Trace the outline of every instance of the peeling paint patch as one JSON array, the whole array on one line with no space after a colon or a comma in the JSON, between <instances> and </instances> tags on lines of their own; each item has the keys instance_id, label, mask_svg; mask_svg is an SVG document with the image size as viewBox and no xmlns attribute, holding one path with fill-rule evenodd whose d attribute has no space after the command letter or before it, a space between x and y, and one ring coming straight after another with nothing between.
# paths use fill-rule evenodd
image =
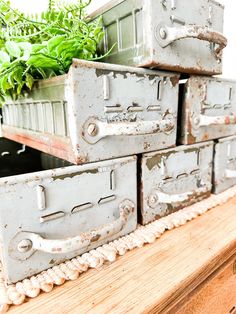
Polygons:
<instances>
[{"instance_id":1,"label":"peeling paint patch","mask_svg":"<svg viewBox=\"0 0 236 314\"><path fill-rule=\"evenodd\" d=\"M179 77L177 76L172 76L171 78L170 76L170 80L171 82L173 87L175 87L179 82Z\"/></svg>"},{"instance_id":2,"label":"peeling paint patch","mask_svg":"<svg viewBox=\"0 0 236 314\"><path fill-rule=\"evenodd\" d=\"M59 180L63 180L69 178L73 178L82 174L86 174L84 173L91 174L96 174L100 171L99 170L98 168L89 170L86 171L78 172L70 174L66 174L58 176L53 177L53 181Z\"/></svg>"},{"instance_id":3,"label":"peeling paint patch","mask_svg":"<svg viewBox=\"0 0 236 314\"><path fill-rule=\"evenodd\" d=\"M152 157L147 159L146 164L147 167L150 172L155 166L158 166L160 169L161 161L162 157L161 154L158 154Z\"/></svg>"}]
</instances>

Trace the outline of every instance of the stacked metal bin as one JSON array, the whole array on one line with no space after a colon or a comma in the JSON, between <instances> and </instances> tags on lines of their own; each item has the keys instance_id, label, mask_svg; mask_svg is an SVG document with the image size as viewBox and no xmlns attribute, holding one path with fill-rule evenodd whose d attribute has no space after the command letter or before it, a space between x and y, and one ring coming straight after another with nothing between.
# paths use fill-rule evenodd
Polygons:
<instances>
[{"instance_id":1,"label":"stacked metal bin","mask_svg":"<svg viewBox=\"0 0 236 314\"><path fill-rule=\"evenodd\" d=\"M115 47L106 59L106 62L161 69L180 72L181 78L185 78L184 82L180 81L178 110L177 147L170 150L144 154L141 159L139 172L141 188L140 195L141 222L146 223L208 196L212 190L215 193L222 191L236 182L233 178L234 169L233 146L229 144L233 139L225 137L236 134L236 109L234 105L235 91L235 82L211 76L215 74L222 74L222 50L227 44L227 40L222 33L224 7L215 0L201 0L196 2L172 0L146 1L116 0L96 11L92 18L102 15L105 35L101 48L102 52L108 52L115 44ZM223 146L222 142L228 143L224 159L222 155Z\"/></svg>"},{"instance_id":2,"label":"stacked metal bin","mask_svg":"<svg viewBox=\"0 0 236 314\"><path fill-rule=\"evenodd\" d=\"M2 260L8 282L15 282L130 232L136 228L137 222L144 224L209 196L212 189L213 139L234 133L232 106L234 95L233 83L222 83L220 79L195 75L196 73L211 75L221 73L222 51L227 42L222 34L223 22L223 7L214 0L201 0L193 3L189 1L115 0L95 14L92 18L103 17L105 36L101 49L105 52L116 43L115 47L103 63L74 60L68 75L39 82L32 92L16 101L9 100L3 107L2 136L41 151L43 168L49 170L13 177L0 178L0 192L2 201L0 205L0 232L2 244ZM179 85L180 73L189 76L184 87ZM233 175L233 168L229 167L228 175ZM158 69L170 70L174 72L162 72ZM212 132L207 122L212 121ZM214 180L219 180L214 170ZM230 149L229 158L234 158ZM59 165L64 168L53 169Z\"/></svg>"},{"instance_id":3,"label":"stacked metal bin","mask_svg":"<svg viewBox=\"0 0 236 314\"><path fill-rule=\"evenodd\" d=\"M209 140L214 140L213 184L213 193L219 193L236 184L236 161L235 156L236 112L236 81L213 77L191 76L185 84L182 101L182 111L180 115L181 123L181 129L179 133L179 142L182 144L190 144L198 142L203 142Z\"/></svg>"},{"instance_id":4,"label":"stacked metal bin","mask_svg":"<svg viewBox=\"0 0 236 314\"><path fill-rule=\"evenodd\" d=\"M42 156L42 165L49 170L0 179L1 211L1 221L2 259L8 282L14 282L52 266L64 260L85 252L134 230L137 225L137 154L175 146L176 141L179 75L137 68L84 61L74 60L68 75L40 82L30 94L15 102L11 101L6 103L3 108L3 118L2 133L6 138L28 145L54 157ZM56 169L48 169L58 166L59 159L77 165Z\"/></svg>"}]
</instances>

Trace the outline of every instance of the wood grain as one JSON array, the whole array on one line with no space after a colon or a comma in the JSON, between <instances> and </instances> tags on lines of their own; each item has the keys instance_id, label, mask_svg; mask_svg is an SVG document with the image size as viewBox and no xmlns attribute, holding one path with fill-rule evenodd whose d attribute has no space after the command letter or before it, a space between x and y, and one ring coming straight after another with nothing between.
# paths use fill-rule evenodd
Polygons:
<instances>
[{"instance_id":1,"label":"wood grain","mask_svg":"<svg viewBox=\"0 0 236 314\"><path fill-rule=\"evenodd\" d=\"M12 307L9 314L20 313L60 314L89 313L99 314L144 313L167 313L200 285L208 277L236 253L236 197L226 204L213 209L202 216L183 226L166 233L153 244L131 251L111 265L105 265L101 271L92 270L82 276L77 280L58 287L49 294L43 294L18 307Z\"/></svg>"},{"instance_id":2,"label":"wood grain","mask_svg":"<svg viewBox=\"0 0 236 314\"><path fill-rule=\"evenodd\" d=\"M218 314L226 313L232 314L236 314L236 273L234 269L234 266L236 262L236 254L231 259L222 266L219 270L215 272L202 284L190 295L184 301L182 306L177 310L177 308L172 310L171 312L177 314L192 314L196 313L213 314L211 313Z\"/></svg>"}]
</instances>

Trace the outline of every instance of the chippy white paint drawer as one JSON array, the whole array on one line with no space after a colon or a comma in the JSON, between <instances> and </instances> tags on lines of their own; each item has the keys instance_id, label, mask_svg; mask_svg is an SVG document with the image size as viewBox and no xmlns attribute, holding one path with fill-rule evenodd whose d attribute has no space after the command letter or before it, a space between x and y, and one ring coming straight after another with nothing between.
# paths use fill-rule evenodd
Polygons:
<instances>
[{"instance_id":1,"label":"chippy white paint drawer","mask_svg":"<svg viewBox=\"0 0 236 314\"><path fill-rule=\"evenodd\" d=\"M214 150L214 157L213 178L213 192L216 194L220 193L236 184L236 136L233 136L220 139L215 143Z\"/></svg>"},{"instance_id":2,"label":"chippy white paint drawer","mask_svg":"<svg viewBox=\"0 0 236 314\"><path fill-rule=\"evenodd\" d=\"M0 178L0 225L1 257L8 282L15 282L59 263L130 232L136 228L137 220L137 187L136 156L78 166L73 166L11 177Z\"/></svg>"},{"instance_id":3,"label":"chippy white paint drawer","mask_svg":"<svg viewBox=\"0 0 236 314\"><path fill-rule=\"evenodd\" d=\"M161 0L157 1L151 0L114 0L91 14L91 18L95 18L101 15L105 31L104 43L102 49L106 52L113 48L105 60L107 62L145 67L165 69L185 73L218 74L222 72L222 50L227 44L227 39L222 35L223 27L223 20L224 8L221 4L214 0Z\"/></svg>"},{"instance_id":4,"label":"chippy white paint drawer","mask_svg":"<svg viewBox=\"0 0 236 314\"><path fill-rule=\"evenodd\" d=\"M108 64L78 60L74 60L68 75L56 77L48 80L42 81L28 95L17 101L9 101L3 107L3 136L73 163L78 164L121 157L176 146L176 134L178 95L178 86L179 76L175 74Z\"/></svg>"},{"instance_id":5,"label":"chippy white paint drawer","mask_svg":"<svg viewBox=\"0 0 236 314\"><path fill-rule=\"evenodd\" d=\"M180 122L181 126L180 139L179 139L182 144L190 144L215 139L236 134L236 80L229 80L216 77L190 76L185 85L180 86L180 90L182 90L182 99L180 103L180 112L182 112Z\"/></svg>"},{"instance_id":6,"label":"chippy white paint drawer","mask_svg":"<svg viewBox=\"0 0 236 314\"><path fill-rule=\"evenodd\" d=\"M141 209L141 222L145 224L153 220L171 213L189 205L199 201L209 196L211 192L211 187L213 152L213 141L199 144L185 146L181 146L171 149L145 154L142 157L140 165L140 198L139 205Z\"/></svg>"}]
</instances>

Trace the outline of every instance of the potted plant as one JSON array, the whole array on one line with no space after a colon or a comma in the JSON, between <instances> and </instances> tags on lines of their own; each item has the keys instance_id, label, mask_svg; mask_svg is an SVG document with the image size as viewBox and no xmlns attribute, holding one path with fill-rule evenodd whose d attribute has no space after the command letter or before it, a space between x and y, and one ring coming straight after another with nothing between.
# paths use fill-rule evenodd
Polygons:
<instances>
[{"instance_id":1,"label":"potted plant","mask_svg":"<svg viewBox=\"0 0 236 314\"><path fill-rule=\"evenodd\" d=\"M99 57L97 53L97 48L99 43L104 35L100 20L90 23L85 19L85 10L92 0L83 1L81 0L74 4L64 4L51 0L49 6L48 10L40 15L28 16L12 8L8 0L0 0L0 21L1 25L0 38L0 95L2 102L9 97L16 99L22 92L31 90L35 81L67 73L72 62L72 58L91 60L97 60Z\"/></svg>"}]
</instances>

